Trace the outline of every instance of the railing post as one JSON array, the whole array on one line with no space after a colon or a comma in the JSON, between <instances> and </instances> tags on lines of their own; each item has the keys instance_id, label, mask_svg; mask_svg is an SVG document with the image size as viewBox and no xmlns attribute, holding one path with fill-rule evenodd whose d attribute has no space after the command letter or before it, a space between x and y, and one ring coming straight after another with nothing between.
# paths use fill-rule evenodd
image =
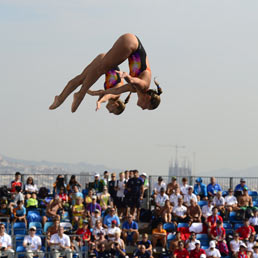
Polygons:
<instances>
[{"instance_id":1,"label":"railing post","mask_svg":"<svg viewBox=\"0 0 258 258\"><path fill-rule=\"evenodd\" d=\"M234 189L233 188L233 177L230 177L230 188Z\"/></svg>"},{"instance_id":2,"label":"railing post","mask_svg":"<svg viewBox=\"0 0 258 258\"><path fill-rule=\"evenodd\" d=\"M189 185L192 185L193 180L193 176L190 176L189 179Z\"/></svg>"},{"instance_id":3,"label":"railing post","mask_svg":"<svg viewBox=\"0 0 258 258\"><path fill-rule=\"evenodd\" d=\"M151 195L152 183L152 176L149 176L149 185L147 193L147 209L151 209L151 205L150 204L151 200L150 199Z\"/></svg>"}]
</instances>

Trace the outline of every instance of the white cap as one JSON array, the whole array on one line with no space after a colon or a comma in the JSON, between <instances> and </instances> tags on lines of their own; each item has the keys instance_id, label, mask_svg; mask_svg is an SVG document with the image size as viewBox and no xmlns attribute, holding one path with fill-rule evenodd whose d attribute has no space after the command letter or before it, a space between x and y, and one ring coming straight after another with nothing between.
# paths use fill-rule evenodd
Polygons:
<instances>
[{"instance_id":1,"label":"white cap","mask_svg":"<svg viewBox=\"0 0 258 258\"><path fill-rule=\"evenodd\" d=\"M216 246L215 241L210 241L209 245L211 248L215 248Z\"/></svg>"},{"instance_id":2,"label":"white cap","mask_svg":"<svg viewBox=\"0 0 258 258\"><path fill-rule=\"evenodd\" d=\"M248 247L246 245L243 241L240 245L240 248L242 246L246 248Z\"/></svg>"},{"instance_id":3,"label":"white cap","mask_svg":"<svg viewBox=\"0 0 258 258\"><path fill-rule=\"evenodd\" d=\"M147 177L147 174L144 172L140 174L144 176Z\"/></svg>"},{"instance_id":4,"label":"white cap","mask_svg":"<svg viewBox=\"0 0 258 258\"><path fill-rule=\"evenodd\" d=\"M202 254L201 253L200 258L206 258L206 254Z\"/></svg>"},{"instance_id":5,"label":"white cap","mask_svg":"<svg viewBox=\"0 0 258 258\"><path fill-rule=\"evenodd\" d=\"M99 173L95 173L94 177L100 177L100 174Z\"/></svg>"}]
</instances>

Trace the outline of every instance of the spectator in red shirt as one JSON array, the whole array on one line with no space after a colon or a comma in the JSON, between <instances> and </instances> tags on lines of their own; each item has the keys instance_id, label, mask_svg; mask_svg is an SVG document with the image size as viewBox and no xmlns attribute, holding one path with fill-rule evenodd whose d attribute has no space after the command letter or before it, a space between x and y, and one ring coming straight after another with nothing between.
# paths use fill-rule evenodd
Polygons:
<instances>
[{"instance_id":1,"label":"spectator in red shirt","mask_svg":"<svg viewBox=\"0 0 258 258\"><path fill-rule=\"evenodd\" d=\"M206 254L204 249L201 249L200 247L200 243L198 242L196 242L195 245L196 246L195 249L190 252L190 258L200 258L200 257L203 253L204 255Z\"/></svg>"},{"instance_id":2,"label":"spectator in red shirt","mask_svg":"<svg viewBox=\"0 0 258 258\"><path fill-rule=\"evenodd\" d=\"M216 226L216 223L219 219L223 224L223 220L221 216L219 215L218 214L218 208L216 207L215 206L212 210L212 215L207 218L207 220L209 228L214 227L212 226Z\"/></svg>"},{"instance_id":3,"label":"spectator in red shirt","mask_svg":"<svg viewBox=\"0 0 258 258\"><path fill-rule=\"evenodd\" d=\"M185 247L184 249L184 244L181 240L181 242L179 242L179 248L175 250L173 256L171 257L176 258L189 258L189 253Z\"/></svg>"},{"instance_id":4,"label":"spectator in red shirt","mask_svg":"<svg viewBox=\"0 0 258 258\"><path fill-rule=\"evenodd\" d=\"M216 223L216 226L212 226L210 232L210 238L213 240L221 241L225 240L226 234L226 232L221 221L219 219Z\"/></svg>"},{"instance_id":5,"label":"spectator in red shirt","mask_svg":"<svg viewBox=\"0 0 258 258\"><path fill-rule=\"evenodd\" d=\"M248 257L247 253L246 249L247 251L247 245L246 247L245 243L242 243L240 246L240 251L239 249L238 256L236 257L241 258L248 258L249 256Z\"/></svg>"},{"instance_id":6,"label":"spectator in red shirt","mask_svg":"<svg viewBox=\"0 0 258 258\"><path fill-rule=\"evenodd\" d=\"M245 218L244 222L244 226L241 227L236 230L237 233L239 233L241 241L242 240L248 240L251 235L255 235L255 231L253 226L250 225L249 220L248 218Z\"/></svg>"},{"instance_id":7,"label":"spectator in red shirt","mask_svg":"<svg viewBox=\"0 0 258 258\"><path fill-rule=\"evenodd\" d=\"M81 235L83 240L84 241L85 241L89 242L91 238L91 232L88 226L89 226L89 224L87 220L83 220L83 224L82 228L79 228L76 233L76 235Z\"/></svg>"},{"instance_id":8,"label":"spectator in red shirt","mask_svg":"<svg viewBox=\"0 0 258 258\"><path fill-rule=\"evenodd\" d=\"M23 189L23 183L21 181L21 174L20 172L16 172L15 174L15 178L12 182L11 180L11 193L15 193L15 187L17 186L21 187L22 191Z\"/></svg>"}]
</instances>

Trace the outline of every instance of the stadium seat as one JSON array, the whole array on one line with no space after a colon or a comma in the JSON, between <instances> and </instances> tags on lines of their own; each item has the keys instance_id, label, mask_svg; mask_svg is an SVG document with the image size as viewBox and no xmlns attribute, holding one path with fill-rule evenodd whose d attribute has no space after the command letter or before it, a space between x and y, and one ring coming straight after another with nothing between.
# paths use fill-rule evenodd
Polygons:
<instances>
[{"instance_id":1,"label":"stadium seat","mask_svg":"<svg viewBox=\"0 0 258 258\"><path fill-rule=\"evenodd\" d=\"M19 252L26 252L26 249L21 245L20 247L20 245L16 247L16 251L18 254L18 258L26 257L25 256L25 254L19 254Z\"/></svg>"},{"instance_id":2,"label":"stadium seat","mask_svg":"<svg viewBox=\"0 0 258 258\"><path fill-rule=\"evenodd\" d=\"M42 218L39 211L37 210L30 210L27 215L27 220L29 223L32 222L41 222L42 220Z\"/></svg>"},{"instance_id":3,"label":"stadium seat","mask_svg":"<svg viewBox=\"0 0 258 258\"><path fill-rule=\"evenodd\" d=\"M201 242L201 246L209 246L209 239L208 234L197 234L196 237L196 239L200 241Z\"/></svg>"},{"instance_id":4,"label":"stadium seat","mask_svg":"<svg viewBox=\"0 0 258 258\"><path fill-rule=\"evenodd\" d=\"M222 196L224 197L228 195L228 191L222 191Z\"/></svg>"},{"instance_id":5,"label":"stadium seat","mask_svg":"<svg viewBox=\"0 0 258 258\"><path fill-rule=\"evenodd\" d=\"M209 245L202 245L201 247L202 249L207 250L209 247Z\"/></svg>"},{"instance_id":6,"label":"stadium seat","mask_svg":"<svg viewBox=\"0 0 258 258\"><path fill-rule=\"evenodd\" d=\"M29 224L29 228L33 226L35 226L38 230L38 228L42 229L42 225L41 222L30 222Z\"/></svg>"},{"instance_id":7,"label":"stadium seat","mask_svg":"<svg viewBox=\"0 0 258 258\"><path fill-rule=\"evenodd\" d=\"M258 196L258 193L255 191L248 191L248 194L253 197L254 196Z\"/></svg>"},{"instance_id":8,"label":"stadium seat","mask_svg":"<svg viewBox=\"0 0 258 258\"><path fill-rule=\"evenodd\" d=\"M258 207L258 201L253 201L253 206Z\"/></svg>"},{"instance_id":9,"label":"stadium seat","mask_svg":"<svg viewBox=\"0 0 258 258\"><path fill-rule=\"evenodd\" d=\"M24 222L15 222L13 225L13 229L26 229L26 226Z\"/></svg>"},{"instance_id":10,"label":"stadium seat","mask_svg":"<svg viewBox=\"0 0 258 258\"><path fill-rule=\"evenodd\" d=\"M243 221L236 220L236 212L235 211L231 211L229 215L229 221L232 223L240 223Z\"/></svg>"},{"instance_id":11,"label":"stadium seat","mask_svg":"<svg viewBox=\"0 0 258 258\"><path fill-rule=\"evenodd\" d=\"M224 221L223 226L225 230L228 229L232 229L233 228L231 223L227 222L225 222Z\"/></svg>"},{"instance_id":12,"label":"stadium seat","mask_svg":"<svg viewBox=\"0 0 258 258\"><path fill-rule=\"evenodd\" d=\"M258 201L258 196L252 196L252 201Z\"/></svg>"},{"instance_id":13,"label":"stadium seat","mask_svg":"<svg viewBox=\"0 0 258 258\"><path fill-rule=\"evenodd\" d=\"M236 223L234 226L234 230L236 230L244 225L243 223Z\"/></svg>"},{"instance_id":14,"label":"stadium seat","mask_svg":"<svg viewBox=\"0 0 258 258\"><path fill-rule=\"evenodd\" d=\"M163 227L166 231L171 232L175 230L175 226L174 223L165 223L163 226Z\"/></svg>"},{"instance_id":15,"label":"stadium seat","mask_svg":"<svg viewBox=\"0 0 258 258\"><path fill-rule=\"evenodd\" d=\"M53 222L47 222L44 224L44 228L43 232L46 233L48 228L49 227L53 225Z\"/></svg>"},{"instance_id":16,"label":"stadium seat","mask_svg":"<svg viewBox=\"0 0 258 258\"><path fill-rule=\"evenodd\" d=\"M207 205L207 201L203 200L199 201L198 200L198 204L201 208L205 205Z\"/></svg>"},{"instance_id":17,"label":"stadium seat","mask_svg":"<svg viewBox=\"0 0 258 258\"><path fill-rule=\"evenodd\" d=\"M61 221L64 222L70 222L70 218L68 210L67 212L66 210L62 216Z\"/></svg>"},{"instance_id":18,"label":"stadium seat","mask_svg":"<svg viewBox=\"0 0 258 258\"><path fill-rule=\"evenodd\" d=\"M189 224L187 223L178 223L177 228L182 228L180 227L188 228L189 226Z\"/></svg>"}]
</instances>

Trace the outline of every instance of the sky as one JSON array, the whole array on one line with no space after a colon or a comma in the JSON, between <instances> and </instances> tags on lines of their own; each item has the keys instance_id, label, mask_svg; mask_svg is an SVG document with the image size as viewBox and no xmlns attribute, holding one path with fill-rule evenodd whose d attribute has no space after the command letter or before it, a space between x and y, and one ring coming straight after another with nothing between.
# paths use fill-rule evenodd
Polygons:
<instances>
[{"instance_id":1,"label":"sky","mask_svg":"<svg viewBox=\"0 0 258 258\"><path fill-rule=\"evenodd\" d=\"M112 168L137 169L154 175L167 173L170 161L175 158L175 144L186 147L178 150L178 159L189 159L194 166L195 173L204 175L205 171L223 168L239 169L258 165L258 85L258 33L258 2L254 0L245 1L235 0L164 0L160 1L142 0L119 1L59 0L27 0L0 0L0 29L1 33L0 64L0 119L1 123L0 136L0 153L7 156L28 160L45 160L61 162L87 162L93 164L102 164ZM99 112L95 111L96 98L88 95L75 113L71 113L72 94L59 109L53 111L47 110L54 97L60 93L68 81L78 74L100 53L107 52L119 36L128 32L133 33L139 37L148 55L153 76L157 76L163 91L160 107L154 111L142 110L136 105L137 96L133 95L123 114L119 116L109 114L104 104ZM102 89L104 80L102 76L91 89ZM128 72L128 65L125 61L119 68Z\"/></svg>"}]
</instances>

